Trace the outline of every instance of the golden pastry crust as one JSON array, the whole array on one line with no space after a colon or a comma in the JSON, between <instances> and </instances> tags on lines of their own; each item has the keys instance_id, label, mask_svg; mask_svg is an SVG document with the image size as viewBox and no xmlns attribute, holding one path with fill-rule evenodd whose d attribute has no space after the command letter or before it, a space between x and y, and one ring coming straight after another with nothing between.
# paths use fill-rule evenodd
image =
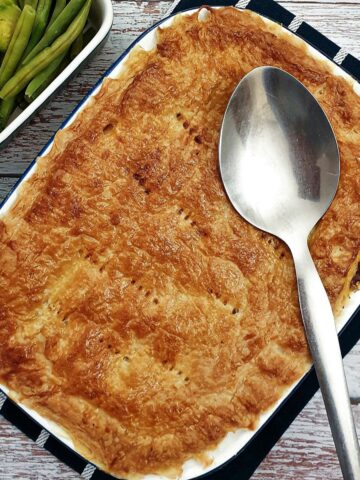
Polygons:
<instances>
[{"instance_id":1,"label":"golden pastry crust","mask_svg":"<svg viewBox=\"0 0 360 480\"><path fill-rule=\"evenodd\" d=\"M178 471L184 461L215 447L227 432L240 428L254 428L260 415L281 397L283 390L302 375L310 363L299 312L293 265L288 249L279 240L250 226L234 211L226 197L219 177L217 150L221 120L230 95L242 76L258 65L277 65L294 75L312 91L329 116L339 142L341 154L341 182L333 204L312 235L310 248L335 310L339 308L349 290L360 245L359 217L360 171L360 101L346 80L333 75L326 64L312 58L301 41L296 41L253 13L226 8L212 11L204 22L195 15L178 17L172 27L159 31L157 49L146 53L136 48L119 79L106 80L95 100L77 118L68 129L57 134L51 153L39 160L36 172L23 187L13 209L0 220L0 379L26 403L64 427L79 450L98 465L115 475L132 476L139 474Z\"/></svg>"}]
</instances>

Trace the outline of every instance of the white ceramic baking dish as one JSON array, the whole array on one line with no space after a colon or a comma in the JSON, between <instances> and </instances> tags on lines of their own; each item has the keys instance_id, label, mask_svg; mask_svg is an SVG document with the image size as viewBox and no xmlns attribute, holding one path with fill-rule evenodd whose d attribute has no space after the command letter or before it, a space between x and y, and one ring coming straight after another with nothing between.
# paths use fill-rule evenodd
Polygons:
<instances>
[{"instance_id":1,"label":"white ceramic baking dish","mask_svg":"<svg viewBox=\"0 0 360 480\"><path fill-rule=\"evenodd\" d=\"M89 43L80 52L54 80L36 99L23 110L17 108L10 117L8 125L4 130L0 132L0 148L5 146L12 136L31 119L38 109L51 99L54 94L71 78L72 78L83 65L93 55L103 46L110 32L113 21L113 9L111 0L93 0L89 16L90 23L96 31L96 33Z\"/></svg>"},{"instance_id":2,"label":"white ceramic baking dish","mask_svg":"<svg viewBox=\"0 0 360 480\"><path fill-rule=\"evenodd\" d=\"M271 439L272 444L276 441L276 435L267 432L273 428L271 422L280 416L282 411L295 399L300 397L301 391L305 392L305 400L298 400L303 406L315 391L313 389L306 398L306 389L310 390L306 383L310 375L314 376L314 372L310 371L290 387L279 401L261 417L257 429L252 431L246 430L238 430L227 435L214 451L208 452L209 456L213 461L210 465L206 466L194 460L187 461L183 467L183 473L175 480L187 480L207 477L216 479L241 480L249 477L246 467L246 451L251 443L257 442L258 454L260 460L264 455L261 444L267 434ZM147 51L153 49L156 44L156 31L158 27L165 28L171 25L176 16L170 16L157 24L146 32L124 52L66 120L61 127L61 129L67 128L100 90L103 80L108 77L117 78L121 72L132 49L139 46ZM48 432L74 452L75 448L67 433L59 426L42 417L32 410L20 405L22 409L44 429L39 436L40 440ZM353 295L337 321L338 331L344 333L351 322L355 323L354 312L360 307L360 291ZM18 187L36 171L36 159L30 166L14 189L0 207L0 216L6 213L13 204L18 194ZM328 63L335 75L340 75L346 78L351 84L357 93L360 94L360 86L353 78L315 49L309 45L309 54ZM95 472L94 478L114 478L100 471L89 462L84 468L84 472L92 472L91 475L82 475L90 479ZM198 11L200 18L207 13L205 9L196 8L177 14L181 15L188 15ZM234 473L224 475L221 466L225 464L229 465L231 461L235 466ZM170 480L168 477L153 475L146 475L141 480ZM40 153L39 157L46 155L52 148L53 140L52 138ZM0 384L0 388L5 394L9 394L8 389ZM279 26L287 34L294 37L293 33ZM241 462L237 461L244 452ZM238 467L243 464L243 471ZM71 464L67 460L62 457L65 462ZM51 450L45 443L45 448ZM249 463L254 460L249 457ZM81 468L77 469L81 474Z\"/></svg>"}]
</instances>

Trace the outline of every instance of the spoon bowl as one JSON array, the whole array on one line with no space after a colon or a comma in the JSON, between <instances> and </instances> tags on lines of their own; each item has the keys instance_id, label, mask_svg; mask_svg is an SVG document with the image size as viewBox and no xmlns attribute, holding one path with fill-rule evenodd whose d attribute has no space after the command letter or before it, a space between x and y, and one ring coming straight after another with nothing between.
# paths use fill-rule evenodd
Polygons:
<instances>
[{"instance_id":1,"label":"spoon bowl","mask_svg":"<svg viewBox=\"0 0 360 480\"><path fill-rule=\"evenodd\" d=\"M310 92L296 79L280 69L271 67L261 67L253 70L239 83L230 100L224 118L220 143L220 170L226 191L235 209L248 221L258 227L282 238L287 241L288 236L310 231L315 224L327 210L337 190L340 170L338 146L331 126L325 114Z\"/></svg>"},{"instance_id":2,"label":"spoon bowl","mask_svg":"<svg viewBox=\"0 0 360 480\"><path fill-rule=\"evenodd\" d=\"M325 213L334 198L339 181L340 167L339 153L335 136L327 117L311 93L294 77L275 67L261 67L254 70L241 80L230 99L222 124L219 147L220 170L225 189L230 200L237 212L256 227L278 236L288 244L293 256L297 278L300 308L307 338L328 416L344 480L360 480L360 453L331 305L309 252L307 242L310 231Z\"/></svg>"}]
</instances>

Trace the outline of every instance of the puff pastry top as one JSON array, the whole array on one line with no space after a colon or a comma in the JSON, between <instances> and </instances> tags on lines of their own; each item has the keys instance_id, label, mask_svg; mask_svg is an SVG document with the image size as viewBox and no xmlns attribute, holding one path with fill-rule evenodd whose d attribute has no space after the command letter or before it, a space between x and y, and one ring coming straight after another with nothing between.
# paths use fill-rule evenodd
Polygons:
<instances>
[{"instance_id":1,"label":"puff pastry top","mask_svg":"<svg viewBox=\"0 0 360 480\"><path fill-rule=\"evenodd\" d=\"M341 307L355 273L360 241L360 102L347 80L334 76L327 65L309 55L304 43L293 39L279 27L252 13L226 8L214 10L201 22L196 14L178 17L170 28L158 31L158 47L148 53L135 48L119 78L105 81L98 96L65 131L58 132L51 153L39 160L36 172L24 185L13 208L0 220L0 379L23 401L63 427L83 454L112 474L130 477L146 473L177 472L185 460L199 456L216 445L231 430L256 427L259 415L279 399L283 391L309 367L309 357L299 312L293 264L285 244L247 224L232 208L225 195L219 175L217 150L220 124L231 93L243 75L259 65L275 65L286 70L305 84L321 103L333 125L341 151L341 177L339 190L331 207L312 235L311 251L335 311Z\"/></svg>"}]
</instances>

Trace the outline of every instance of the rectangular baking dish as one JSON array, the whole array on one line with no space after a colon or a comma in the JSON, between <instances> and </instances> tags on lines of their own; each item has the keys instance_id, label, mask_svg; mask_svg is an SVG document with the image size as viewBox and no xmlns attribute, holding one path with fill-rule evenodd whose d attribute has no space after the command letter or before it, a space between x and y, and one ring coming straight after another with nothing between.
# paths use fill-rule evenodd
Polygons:
<instances>
[{"instance_id":1,"label":"rectangular baking dish","mask_svg":"<svg viewBox=\"0 0 360 480\"><path fill-rule=\"evenodd\" d=\"M313 367L286 392L277 404L262 416L258 428L254 431L239 431L229 434L211 454L215 461L210 467L205 468L194 461L185 462L183 475L178 479L185 480L205 478L216 480L232 479L247 480L268 452L317 390L318 386ZM3 391L0 395L0 409L2 414L23 431L39 445L44 447L88 479L109 479L114 477L103 472L76 453L70 440L59 426L41 417L37 413L17 404L7 397L7 390L0 385ZM322 59L337 59L340 63L339 47L306 24L300 22L289 12L271 0L243 0L239 6L248 8L288 28L290 36L294 31L312 45L311 54ZM147 51L154 46L156 28L170 25L173 18L173 14L148 30L121 55L62 125L61 130L69 126L79 113L99 90L104 77L117 77L131 49L138 44ZM337 324L343 354L345 355L360 338L360 292L356 292L352 297ZM360 85L355 81L360 79L359 63L354 57L346 56L342 63L346 68L340 68L336 63L332 62L334 73L348 77L360 95ZM35 159L0 207L0 215L8 210L16 198L19 185L32 175L37 167ZM184 15L195 12L201 5L192 0L183 0L175 6L174 13L178 13L183 8L191 8L179 14ZM43 156L52 148L52 138L38 156ZM165 477L147 475L143 480L169 480ZM220 6L218 2L212 6Z\"/></svg>"},{"instance_id":2,"label":"rectangular baking dish","mask_svg":"<svg viewBox=\"0 0 360 480\"><path fill-rule=\"evenodd\" d=\"M113 10L111 0L93 0L89 16L90 23L96 31L96 33L89 43L80 52L37 98L23 110L17 108L12 115L6 128L0 132L0 149L6 145L6 144L17 131L28 122L39 109L52 98L61 87L75 75L84 64L88 60L97 52L99 51L106 41L111 29L113 21Z\"/></svg>"}]
</instances>

